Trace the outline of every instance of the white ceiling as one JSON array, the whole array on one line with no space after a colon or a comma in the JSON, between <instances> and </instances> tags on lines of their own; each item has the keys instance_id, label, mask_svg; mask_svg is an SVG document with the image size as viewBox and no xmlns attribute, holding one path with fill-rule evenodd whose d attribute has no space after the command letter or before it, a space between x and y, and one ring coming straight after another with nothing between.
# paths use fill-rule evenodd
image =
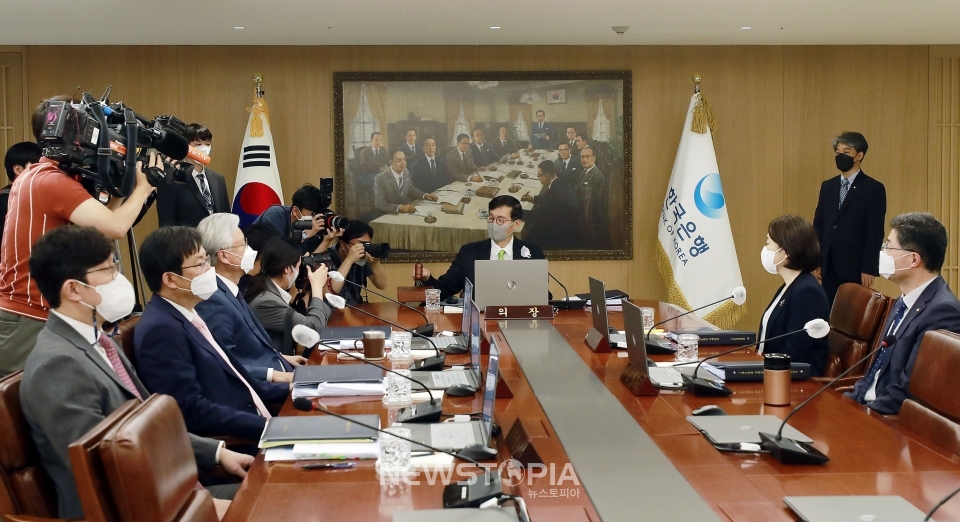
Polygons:
<instances>
[{"instance_id":1,"label":"white ceiling","mask_svg":"<svg viewBox=\"0 0 960 522\"><path fill-rule=\"evenodd\" d=\"M139 45L636 45L956 44L960 42L960 0L590 0L575 2L564 0L307 0L0 0L0 45L102 44ZM615 35L611 26L629 26L624 36Z\"/></svg>"}]
</instances>

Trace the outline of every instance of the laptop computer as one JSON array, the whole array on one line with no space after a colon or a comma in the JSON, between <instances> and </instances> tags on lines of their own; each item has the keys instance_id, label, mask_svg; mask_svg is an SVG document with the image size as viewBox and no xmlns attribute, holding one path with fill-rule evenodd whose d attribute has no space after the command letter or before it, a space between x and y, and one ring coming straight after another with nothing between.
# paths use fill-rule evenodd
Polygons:
<instances>
[{"instance_id":1,"label":"laptop computer","mask_svg":"<svg viewBox=\"0 0 960 522\"><path fill-rule=\"evenodd\" d=\"M720 415L716 416L688 416L687 420L703 433L713 445L726 445L746 443L760 444L761 440L758 433L777 433L782 423L781 419L772 415ZM786 438L810 443L814 440L787 424L781 434Z\"/></svg>"},{"instance_id":2,"label":"laptop computer","mask_svg":"<svg viewBox=\"0 0 960 522\"><path fill-rule=\"evenodd\" d=\"M610 348L623 347L618 345L626 342L625 334L620 334L616 331L611 331L609 327L605 294L605 284L600 280L590 277L589 282L591 302L591 312L593 325L593 329L605 338Z\"/></svg>"},{"instance_id":3,"label":"laptop computer","mask_svg":"<svg viewBox=\"0 0 960 522\"><path fill-rule=\"evenodd\" d=\"M639 306L624 300L623 305L624 323L626 343L629 360L642 374L646 374L650 381L658 388L674 389L683 387L683 380L681 374L675 368L665 367L649 366L648 363L646 347L643 339L642 314Z\"/></svg>"},{"instance_id":4,"label":"laptop computer","mask_svg":"<svg viewBox=\"0 0 960 522\"><path fill-rule=\"evenodd\" d=\"M430 424L401 424L401 426L409 428L411 432L410 439L441 449L452 451L457 451L472 445L488 446L492 438L494 405L495 401L498 376L499 360L499 349L494 338L490 344L489 360L484 383L484 390L481 410L482 414L481 419L468 422L445 422ZM427 449L421 446L413 445L412 451L422 451Z\"/></svg>"},{"instance_id":5,"label":"laptop computer","mask_svg":"<svg viewBox=\"0 0 960 522\"><path fill-rule=\"evenodd\" d=\"M548 260L531 260L506 261L484 260L475 260L475 288L476 304L482 309L488 306L536 306L548 304Z\"/></svg>"},{"instance_id":6,"label":"laptop computer","mask_svg":"<svg viewBox=\"0 0 960 522\"><path fill-rule=\"evenodd\" d=\"M455 385L471 387L476 391L480 388L480 346L481 342L480 321L480 310L471 299L469 307L469 324L468 329L470 333L468 341L469 352L471 356L470 368L462 370L430 371L411 371L411 377L422 382L430 389L447 389ZM415 389L422 389L415 382L413 385ZM464 311L467 316L467 305Z\"/></svg>"},{"instance_id":7,"label":"laptop computer","mask_svg":"<svg viewBox=\"0 0 960 522\"><path fill-rule=\"evenodd\" d=\"M876 522L922 522L925 518L925 513L899 496L786 496L783 502L805 522L840 522L869 520Z\"/></svg>"}]
</instances>

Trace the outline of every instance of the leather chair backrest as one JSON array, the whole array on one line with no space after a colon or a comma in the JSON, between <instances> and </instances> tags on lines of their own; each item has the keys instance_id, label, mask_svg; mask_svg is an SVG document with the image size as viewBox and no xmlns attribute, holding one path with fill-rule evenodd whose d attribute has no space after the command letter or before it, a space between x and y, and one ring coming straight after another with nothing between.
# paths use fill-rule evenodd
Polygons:
<instances>
[{"instance_id":1,"label":"leather chair backrest","mask_svg":"<svg viewBox=\"0 0 960 522\"><path fill-rule=\"evenodd\" d=\"M84 519L89 522L115 522L119 520L109 484L99 454L99 445L105 433L112 429L142 404L138 399L131 399L122 405L76 441L68 446L68 452L71 466L84 514Z\"/></svg>"},{"instance_id":2,"label":"leather chair backrest","mask_svg":"<svg viewBox=\"0 0 960 522\"><path fill-rule=\"evenodd\" d=\"M829 349L825 366L824 377L835 377L866 355L878 343L890 304L891 299L878 292L857 284L847 283L839 287L830 315L831 330L828 339ZM864 374L870 361L864 361L847 376L854 377Z\"/></svg>"},{"instance_id":3,"label":"leather chair backrest","mask_svg":"<svg viewBox=\"0 0 960 522\"><path fill-rule=\"evenodd\" d=\"M174 399L165 395L154 395L105 434L100 444L99 451L110 486L120 520L124 522L150 522L193 521L214 522L218 520L212 498L207 490L196 490L197 470L195 459L180 410Z\"/></svg>"},{"instance_id":4,"label":"leather chair backrest","mask_svg":"<svg viewBox=\"0 0 960 522\"><path fill-rule=\"evenodd\" d=\"M5 514L20 514L41 517L55 517L57 513L56 495L52 482L40 464L37 451L29 432L29 427L22 411L20 399L20 387L22 375L21 371L0 379L0 474L2 478L4 491L0 496L0 506Z\"/></svg>"},{"instance_id":5,"label":"leather chair backrest","mask_svg":"<svg viewBox=\"0 0 960 522\"><path fill-rule=\"evenodd\" d=\"M897 419L899 424L938 445L960 455L960 381L955 377L960 370L960 335L942 330L926 332L921 342L914 365L913 376L910 381L909 388L916 400L906 400Z\"/></svg>"},{"instance_id":6,"label":"leather chair backrest","mask_svg":"<svg viewBox=\"0 0 960 522\"><path fill-rule=\"evenodd\" d=\"M132 365L136 368L134 356L134 338L135 328L139 321L141 316L140 314L136 314L118 324L119 332L117 336L120 342L121 347L125 355Z\"/></svg>"}]
</instances>

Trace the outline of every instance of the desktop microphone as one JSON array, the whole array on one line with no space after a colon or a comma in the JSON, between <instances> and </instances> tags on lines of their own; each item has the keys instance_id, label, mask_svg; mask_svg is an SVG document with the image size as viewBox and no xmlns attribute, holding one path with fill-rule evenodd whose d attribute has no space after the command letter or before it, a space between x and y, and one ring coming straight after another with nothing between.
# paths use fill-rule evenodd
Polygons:
<instances>
[{"instance_id":1,"label":"desktop microphone","mask_svg":"<svg viewBox=\"0 0 960 522\"><path fill-rule=\"evenodd\" d=\"M944 504L960 492L960 488L957 488L950 493L942 499L928 512L923 520L923 522L929 521L935 512Z\"/></svg>"},{"instance_id":2,"label":"desktop microphone","mask_svg":"<svg viewBox=\"0 0 960 522\"><path fill-rule=\"evenodd\" d=\"M788 420L809 402L826 390L860 364L882 349L892 346L898 339L893 335L888 335L881 340L878 347L859 360L795 408L785 417L776 435L760 432L761 448L769 452L778 462L786 464L825 464L830 458L818 450L811 444L782 437L782 432Z\"/></svg>"},{"instance_id":3,"label":"desktop microphone","mask_svg":"<svg viewBox=\"0 0 960 522\"><path fill-rule=\"evenodd\" d=\"M661 353L665 350L670 353L674 353L675 350L668 341L650 341L650 335L653 329L665 323L703 309L723 302L732 299L738 306L744 304L746 299L746 289L742 286L738 286L733 289L731 295L715 302L693 309L673 317L666 319L655 324L649 328L643 337L649 353L651 349L655 352Z\"/></svg>"},{"instance_id":4,"label":"desktop microphone","mask_svg":"<svg viewBox=\"0 0 960 522\"><path fill-rule=\"evenodd\" d=\"M499 498L503 495L502 484L499 476L488 471L483 474L484 481L467 480L445 486L443 496L443 504L445 508L459 508L478 507L490 499ZM480 445L469 446L456 453L436 448L414 440L387 432L381 429L365 424L323 408L315 404L311 400L304 398L297 398L292 401L294 408L300 411L318 411L347 421L362 427L386 434L433 451L446 454L473 464L480 468L485 467L467 451ZM487 459L495 458L498 453L490 448L484 448L490 450L480 457Z\"/></svg>"},{"instance_id":5,"label":"desktop microphone","mask_svg":"<svg viewBox=\"0 0 960 522\"><path fill-rule=\"evenodd\" d=\"M682 374L683 380L689 389L697 396L728 396L733 392L723 384L715 381L698 378L697 373L703 362L731 353L735 351L793 335L802 332L807 332L810 337L817 339L827 336L831 327L824 319L813 319L805 324L804 328L766 339L757 342L736 347L705 358L698 363L691 378Z\"/></svg>"},{"instance_id":6,"label":"desktop microphone","mask_svg":"<svg viewBox=\"0 0 960 522\"><path fill-rule=\"evenodd\" d=\"M298 344L311 347L321 346L334 351L402 377L417 384L425 389L430 397L429 403L408 406L398 410L398 422L420 423L433 422L439 422L442 414L442 404L438 403L434 397L431 390L420 381L409 376L401 374L393 370L360 357L321 342L319 333L315 330L304 325L295 325L292 330L292 337Z\"/></svg>"},{"instance_id":7,"label":"desktop microphone","mask_svg":"<svg viewBox=\"0 0 960 522\"><path fill-rule=\"evenodd\" d=\"M349 308L374 318L385 323L398 328L415 336L425 339L434 349L436 355L416 362L411 366L411 370L420 371L442 371L444 364L445 356L440 354L439 350L435 344L429 337L389 321L357 307L346 304L345 299L339 296L329 293L325 295L327 301L333 306L338 309Z\"/></svg>"},{"instance_id":8,"label":"desktop microphone","mask_svg":"<svg viewBox=\"0 0 960 522\"><path fill-rule=\"evenodd\" d=\"M393 299L352 281L347 280L343 275L338 272L328 272L328 276L332 281L344 282L365 290L383 298L391 302L414 311L421 315L425 319L425 324L412 330L423 336L433 336L435 328L434 324L430 322L426 315L418 309L401 302Z\"/></svg>"},{"instance_id":9,"label":"desktop microphone","mask_svg":"<svg viewBox=\"0 0 960 522\"><path fill-rule=\"evenodd\" d=\"M548 303L559 310L580 310L585 308L586 300L579 299L574 301L570 300L567 288L554 276L548 272L548 276L558 283L564 291L565 295L565 300L552 300Z\"/></svg>"}]
</instances>

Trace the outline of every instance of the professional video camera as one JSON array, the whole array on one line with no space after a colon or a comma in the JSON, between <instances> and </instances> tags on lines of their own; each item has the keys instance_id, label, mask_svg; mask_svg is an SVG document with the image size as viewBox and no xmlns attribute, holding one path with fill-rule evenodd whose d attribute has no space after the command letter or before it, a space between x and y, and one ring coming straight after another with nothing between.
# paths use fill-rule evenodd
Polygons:
<instances>
[{"instance_id":1,"label":"professional video camera","mask_svg":"<svg viewBox=\"0 0 960 522\"><path fill-rule=\"evenodd\" d=\"M106 204L110 197L128 197L136 185L136 163L142 160L149 181L153 186L183 179L193 166L188 164L175 165L172 161L179 161L189 157L203 164L209 163L209 157L191 148L185 135L186 125L174 116L159 116L151 120L144 118L121 102L110 104L108 99L112 86L98 101L89 93L84 93L79 105L66 101L49 101L40 137L44 156L58 161L61 169L77 178L93 197ZM147 158L152 151L159 152L164 168L146 168Z\"/></svg>"},{"instance_id":2,"label":"professional video camera","mask_svg":"<svg viewBox=\"0 0 960 522\"><path fill-rule=\"evenodd\" d=\"M350 220L341 216L337 216L329 207L332 201L333 187L333 178L321 178L319 187L321 194L321 208L316 210L316 215L322 216L323 224L325 229L345 229ZM313 216L305 217L293 223L293 229L299 231L312 229Z\"/></svg>"}]
</instances>

